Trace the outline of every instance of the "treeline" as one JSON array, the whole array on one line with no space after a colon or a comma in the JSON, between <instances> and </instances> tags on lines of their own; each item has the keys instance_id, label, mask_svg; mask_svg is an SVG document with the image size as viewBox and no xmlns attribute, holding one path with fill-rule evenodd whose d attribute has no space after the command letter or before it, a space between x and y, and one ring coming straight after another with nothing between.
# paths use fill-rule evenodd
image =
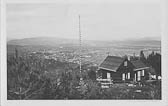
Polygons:
<instances>
[{"instance_id":1,"label":"treeline","mask_svg":"<svg viewBox=\"0 0 168 106\"><path fill-rule=\"evenodd\" d=\"M148 64L150 64L155 70L157 76L162 76L161 71L161 54L152 52L147 58L146 60Z\"/></svg>"}]
</instances>

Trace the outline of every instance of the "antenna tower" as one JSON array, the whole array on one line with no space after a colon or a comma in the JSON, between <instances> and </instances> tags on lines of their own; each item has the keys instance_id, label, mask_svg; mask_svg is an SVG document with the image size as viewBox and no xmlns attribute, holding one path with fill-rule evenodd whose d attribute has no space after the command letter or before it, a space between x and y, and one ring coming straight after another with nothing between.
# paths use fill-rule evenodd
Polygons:
<instances>
[{"instance_id":1,"label":"antenna tower","mask_svg":"<svg viewBox=\"0 0 168 106\"><path fill-rule=\"evenodd\" d=\"M79 52L80 57L79 61L80 69L80 75L81 73L82 67L81 66L82 62L81 64L81 52L82 40L81 32L80 19L80 14L79 16L79 45L80 47L79 48L80 52L79 50L80 54Z\"/></svg>"}]
</instances>

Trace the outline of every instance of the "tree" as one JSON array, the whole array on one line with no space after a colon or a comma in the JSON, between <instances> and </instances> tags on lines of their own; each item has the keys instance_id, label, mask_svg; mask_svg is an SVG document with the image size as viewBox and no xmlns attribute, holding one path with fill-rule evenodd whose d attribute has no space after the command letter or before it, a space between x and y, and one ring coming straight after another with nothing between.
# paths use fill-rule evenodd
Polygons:
<instances>
[{"instance_id":1,"label":"tree","mask_svg":"<svg viewBox=\"0 0 168 106\"><path fill-rule=\"evenodd\" d=\"M96 80L96 72L93 70L92 70L88 71L88 73L89 79Z\"/></svg>"},{"instance_id":2,"label":"tree","mask_svg":"<svg viewBox=\"0 0 168 106\"><path fill-rule=\"evenodd\" d=\"M43 62L37 59L32 58L28 57L24 58L23 57L18 55L18 51L19 50L15 49L15 54L12 56L8 56L7 61L7 75L8 75L7 79L8 83L7 82L8 88L8 99L28 99L33 97L31 96L35 94L38 95L40 89L43 85L44 81L42 77L43 77L44 71L45 70L43 66L44 66Z\"/></svg>"},{"instance_id":3,"label":"tree","mask_svg":"<svg viewBox=\"0 0 168 106\"><path fill-rule=\"evenodd\" d=\"M148 58L147 56L147 61L149 65L150 65L155 69L157 76L161 76L161 54L152 52L153 53L149 54Z\"/></svg>"},{"instance_id":4,"label":"tree","mask_svg":"<svg viewBox=\"0 0 168 106\"><path fill-rule=\"evenodd\" d=\"M142 50L140 52L140 60L144 63L146 64L146 59L144 54Z\"/></svg>"}]
</instances>

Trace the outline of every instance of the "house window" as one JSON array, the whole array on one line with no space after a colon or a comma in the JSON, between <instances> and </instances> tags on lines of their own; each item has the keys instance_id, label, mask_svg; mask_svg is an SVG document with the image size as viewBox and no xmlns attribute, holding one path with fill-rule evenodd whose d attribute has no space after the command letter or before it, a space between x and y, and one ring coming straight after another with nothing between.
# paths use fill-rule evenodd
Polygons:
<instances>
[{"instance_id":1,"label":"house window","mask_svg":"<svg viewBox=\"0 0 168 106\"><path fill-rule=\"evenodd\" d=\"M122 80L125 80L125 73L123 73L122 76Z\"/></svg>"},{"instance_id":2,"label":"house window","mask_svg":"<svg viewBox=\"0 0 168 106\"><path fill-rule=\"evenodd\" d=\"M124 66L127 66L127 61L125 61L124 64Z\"/></svg>"},{"instance_id":3,"label":"house window","mask_svg":"<svg viewBox=\"0 0 168 106\"><path fill-rule=\"evenodd\" d=\"M131 72L127 73L127 79L130 79L130 73Z\"/></svg>"},{"instance_id":4,"label":"house window","mask_svg":"<svg viewBox=\"0 0 168 106\"><path fill-rule=\"evenodd\" d=\"M137 74L138 74L137 77L138 79L136 80L140 81L141 79L141 71L138 71Z\"/></svg>"},{"instance_id":5,"label":"house window","mask_svg":"<svg viewBox=\"0 0 168 106\"><path fill-rule=\"evenodd\" d=\"M107 73L107 79L111 79L111 74L109 73Z\"/></svg>"},{"instance_id":6,"label":"house window","mask_svg":"<svg viewBox=\"0 0 168 106\"><path fill-rule=\"evenodd\" d=\"M142 76L146 75L145 74L143 69L142 72Z\"/></svg>"}]
</instances>

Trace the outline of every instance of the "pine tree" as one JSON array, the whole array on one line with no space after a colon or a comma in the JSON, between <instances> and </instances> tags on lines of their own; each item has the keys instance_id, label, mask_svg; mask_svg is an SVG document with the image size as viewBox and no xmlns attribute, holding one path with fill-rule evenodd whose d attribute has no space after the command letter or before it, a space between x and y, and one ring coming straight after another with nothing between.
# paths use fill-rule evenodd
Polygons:
<instances>
[{"instance_id":1,"label":"pine tree","mask_svg":"<svg viewBox=\"0 0 168 106\"><path fill-rule=\"evenodd\" d=\"M146 59L144 54L142 50L140 52L140 60L144 63L146 64Z\"/></svg>"}]
</instances>

